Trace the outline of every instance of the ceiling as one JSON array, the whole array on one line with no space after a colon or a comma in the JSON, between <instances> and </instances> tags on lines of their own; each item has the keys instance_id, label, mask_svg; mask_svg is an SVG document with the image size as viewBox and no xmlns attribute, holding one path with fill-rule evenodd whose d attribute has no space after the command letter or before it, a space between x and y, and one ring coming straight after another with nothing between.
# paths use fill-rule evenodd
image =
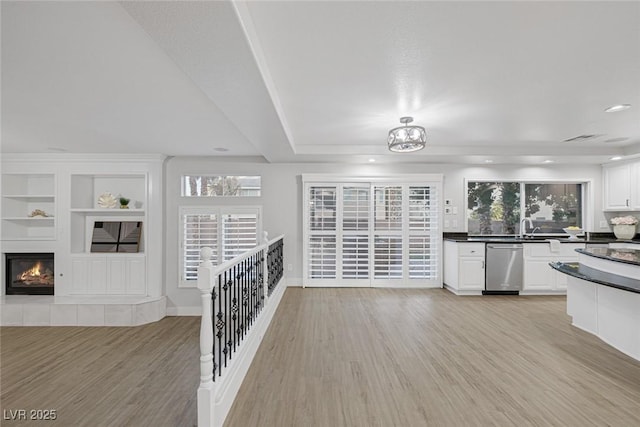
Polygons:
<instances>
[{"instance_id":1,"label":"ceiling","mask_svg":"<svg viewBox=\"0 0 640 427\"><path fill-rule=\"evenodd\" d=\"M160 153L171 156L259 156L270 162L388 162L534 164L549 160L559 163L603 163L613 156L640 156L640 2L557 2L301 1L49 2L2 2L2 153ZM387 132L406 114L427 129L428 143L424 151L408 154L390 153L386 147ZM632 109L608 114L603 109L616 104L632 104ZM577 143L564 140L585 135Z\"/></svg>"}]
</instances>

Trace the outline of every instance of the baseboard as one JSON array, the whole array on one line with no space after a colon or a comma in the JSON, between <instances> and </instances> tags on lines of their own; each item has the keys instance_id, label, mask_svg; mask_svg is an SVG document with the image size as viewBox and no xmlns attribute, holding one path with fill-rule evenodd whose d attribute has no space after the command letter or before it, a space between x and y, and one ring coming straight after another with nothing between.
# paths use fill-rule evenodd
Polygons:
<instances>
[{"instance_id":1,"label":"baseboard","mask_svg":"<svg viewBox=\"0 0 640 427\"><path fill-rule=\"evenodd\" d=\"M184 307L166 307L166 316L201 316L202 312L202 306L195 307L191 307L188 306Z\"/></svg>"}]
</instances>

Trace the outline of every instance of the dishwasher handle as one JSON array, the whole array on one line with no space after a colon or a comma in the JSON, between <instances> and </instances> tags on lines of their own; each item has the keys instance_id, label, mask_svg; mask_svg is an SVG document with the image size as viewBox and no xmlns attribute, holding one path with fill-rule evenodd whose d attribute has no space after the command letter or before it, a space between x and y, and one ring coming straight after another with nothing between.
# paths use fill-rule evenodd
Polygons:
<instances>
[{"instance_id":1,"label":"dishwasher handle","mask_svg":"<svg viewBox=\"0 0 640 427\"><path fill-rule=\"evenodd\" d=\"M522 249L524 245L520 244L487 244L487 248L490 249Z\"/></svg>"}]
</instances>

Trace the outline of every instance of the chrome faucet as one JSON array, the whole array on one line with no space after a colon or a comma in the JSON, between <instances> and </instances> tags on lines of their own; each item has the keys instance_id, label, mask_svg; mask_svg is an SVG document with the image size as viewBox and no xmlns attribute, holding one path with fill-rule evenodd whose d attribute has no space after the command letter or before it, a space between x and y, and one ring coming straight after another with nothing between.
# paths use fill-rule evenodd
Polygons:
<instances>
[{"instance_id":1,"label":"chrome faucet","mask_svg":"<svg viewBox=\"0 0 640 427\"><path fill-rule=\"evenodd\" d=\"M524 222L527 221L528 221L529 225L529 227L533 229L534 227L532 220L529 218L522 218L522 220L520 222L520 230L519 236L520 238L524 238L526 233L525 234L525 229Z\"/></svg>"}]
</instances>

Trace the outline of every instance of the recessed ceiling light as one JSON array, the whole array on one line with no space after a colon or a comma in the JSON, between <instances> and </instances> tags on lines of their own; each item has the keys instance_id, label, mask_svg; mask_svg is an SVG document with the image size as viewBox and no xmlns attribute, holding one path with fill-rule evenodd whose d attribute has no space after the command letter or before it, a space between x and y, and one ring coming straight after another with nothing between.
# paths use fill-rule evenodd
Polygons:
<instances>
[{"instance_id":1,"label":"recessed ceiling light","mask_svg":"<svg viewBox=\"0 0 640 427\"><path fill-rule=\"evenodd\" d=\"M374 158L370 158L369 157L368 162L371 162L372 163L376 161Z\"/></svg>"},{"instance_id":2,"label":"recessed ceiling light","mask_svg":"<svg viewBox=\"0 0 640 427\"><path fill-rule=\"evenodd\" d=\"M616 161L616 160L620 160L623 158L620 156L614 156L609 159L609 160Z\"/></svg>"},{"instance_id":3,"label":"recessed ceiling light","mask_svg":"<svg viewBox=\"0 0 640 427\"><path fill-rule=\"evenodd\" d=\"M614 105L605 109L604 111L609 113L612 112L617 112L629 109L632 106L629 104L617 104L619 105Z\"/></svg>"},{"instance_id":4,"label":"recessed ceiling light","mask_svg":"<svg viewBox=\"0 0 640 427\"><path fill-rule=\"evenodd\" d=\"M490 159L487 159L483 162L488 163L493 163L494 161Z\"/></svg>"},{"instance_id":5,"label":"recessed ceiling light","mask_svg":"<svg viewBox=\"0 0 640 427\"><path fill-rule=\"evenodd\" d=\"M219 152L225 152L229 151L229 149L222 147L217 147L213 148L214 151Z\"/></svg>"},{"instance_id":6,"label":"recessed ceiling light","mask_svg":"<svg viewBox=\"0 0 640 427\"><path fill-rule=\"evenodd\" d=\"M547 159L542 162L544 163L554 163L554 160Z\"/></svg>"},{"instance_id":7,"label":"recessed ceiling light","mask_svg":"<svg viewBox=\"0 0 640 427\"><path fill-rule=\"evenodd\" d=\"M53 147L51 147L46 148L50 151L57 152L66 152L69 151L65 148Z\"/></svg>"}]
</instances>

